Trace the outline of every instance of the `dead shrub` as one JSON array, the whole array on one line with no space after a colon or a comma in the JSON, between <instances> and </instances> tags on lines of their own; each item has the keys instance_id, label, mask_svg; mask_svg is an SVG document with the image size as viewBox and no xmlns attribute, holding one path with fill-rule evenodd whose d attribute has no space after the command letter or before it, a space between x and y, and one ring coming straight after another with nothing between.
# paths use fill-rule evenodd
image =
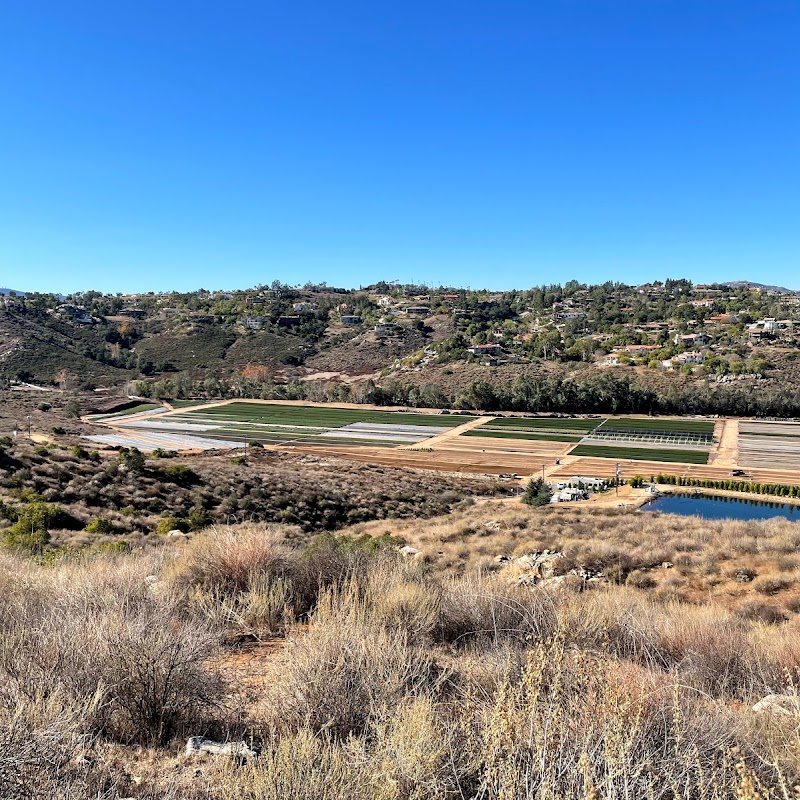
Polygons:
<instances>
[{"instance_id":1,"label":"dead shrub","mask_svg":"<svg viewBox=\"0 0 800 800\"><path fill-rule=\"evenodd\" d=\"M742 604L737 611L738 614L742 619L762 622L770 624L778 624L784 622L786 618L785 614L777 606L758 600L751 600Z\"/></svg>"},{"instance_id":2,"label":"dead shrub","mask_svg":"<svg viewBox=\"0 0 800 800\"><path fill-rule=\"evenodd\" d=\"M441 589L435 581L424 577L416 565L404 563L395 558L378 560L367 575L365 595L373 617L388 628L405 633L412 642L426 641L435 629L440 616L441 602Z\"/></svg>"},{"instance_id":3,"label":"dead shrub","mask_svg":"<svg viewBox=\"0 0 800 800\"><path fill-rule=\"evenodd\" d=\"M770 595L774 595L793 587L795 583L795 579L787 575L765 575L755 579L752 585L755 590L762 594Z\"/></svg>"},{"instance_id":4,"label":"dead shrub","mask_svg":"<svg viewBox=\"0 0 800 800\"><path fill-rule=\"evenodd\" d=\"M287 529L276 526L252 525L233 528L210 528L194 538L169 569L168 577L177 587L196 586L224 593L246 590L255 576L262 575L284 577L294 556L292 549L286 543Z\"/></svg>"},{"instance_id":5,"label":"dead shrub","mask_svg":"<svg viewBox=\"0 0 800 800\"><path fill-rule=\"evenodd\" d=\"M224 800L373 800L374 796L370 781L371 765L355 741L350 750L345 750L339 742L329 737L317 735L306 727L296 732L269 736L264 740L259 760L240 769L231 764L225 767L214 787L214 796Z\"/></svg>"},{"instance_id":6,"label":"dead shrub","mask_svg":"<svg viewBox=\"0 0 800 800\"><path fill-rule=\"evenodd\" d=\"M79 702L100 692L103 700L86 720L87 728L123 742L162 743L199 725L223 693L218 678L204 665L219 643L219 632L201 620L186 618L174 597L156 594L145 579L154 564L143 558L136 560L96 558L85 562L65 563L52 572L20 570L19 582L11 589L0 609L0 678L9 690L30 698L59 690L69 702Z\"/></svg>"},{"instance_id":7,"label":"dead shrub","mask_svg":"<svg viewBox=\"0 0 800 800\"><path fill-rule=\"evenodd\" d=\"M414 696L431 690L437 677L431 655L411 645L405 632L389 629L375 620L354 587L341 591L325 590L307 633L297 635L288 642L276 665L276 678L270 689L270 700L275 712L270 722L273 726L296 731L307 725L314 733L325 732L338 738L362 734L370 722L408 696Z\"/></svg>"},{"instance_id":8,"label":"dead shrub","mask_svg":"<svg viewBox=\"0 0 800 800\"><path fill-rule=\"evenodd\" d=\"M0 697L0 796L7 798L32 798L60 796L65 785L80 777L72 760L91 743L86 733L88 720L95 715L97 707L102 700L100 693L82 698L69 698L59 690L27 697L4 688Z\"/></svg>"},{"instance_id":9,"label":"dead shrub","mask_svg":"<svg viewBox=\"0 0 800 800\"><path fill-rule=\"evenodd\" d=\"M656 582L653 576L647 570L637 569L629 573L625 581L626 585L638 589L651 589L656 586Z\"/></svg>"},{"instance_id":10,"label":"dead shrub","mask_svg":"<svg viewBox=\"0 0 800 800\"><path fill-rule=\"evenodd\" d=\"M455 643L477 640L489 643L507 639L524 642L530 638L541 639L551 635L557 624L556 601L553 594L544 588L524 587L511 584L497 576L475 575L445 582L442 600L441 614L435 635L439 641Z\"/></svg>"}]
</instances>

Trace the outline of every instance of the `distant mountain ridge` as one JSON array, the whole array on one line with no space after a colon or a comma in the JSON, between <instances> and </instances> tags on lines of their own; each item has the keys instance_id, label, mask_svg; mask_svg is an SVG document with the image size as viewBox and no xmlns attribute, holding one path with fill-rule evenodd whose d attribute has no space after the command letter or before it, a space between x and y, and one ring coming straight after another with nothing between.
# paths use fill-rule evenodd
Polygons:
<instances>
[{"instance_id":1,"label":"distant mountain ridge","mask_svg":"<svg viewBox=\"0 0 800 800\"><path fill-rule=\"evenodd\" d=\"M24 297L27 293L16 290L7 288L0 288L0 295L6 296L12 293L12 292L18 296Z\"/></svg>"},{"instance_id":2,"label":"distant mountain ridge","mask_svg":"<svg viewBox=\"0 0 800 800\"><path fill-rule=\"evenodd\" d=\"M725 284L732 287L743 287L756 288L768 291L797 294L800 293L800 291L780 286L764 284L745 280L746 281L729 281Z\"/></svg>"}]
</instances>

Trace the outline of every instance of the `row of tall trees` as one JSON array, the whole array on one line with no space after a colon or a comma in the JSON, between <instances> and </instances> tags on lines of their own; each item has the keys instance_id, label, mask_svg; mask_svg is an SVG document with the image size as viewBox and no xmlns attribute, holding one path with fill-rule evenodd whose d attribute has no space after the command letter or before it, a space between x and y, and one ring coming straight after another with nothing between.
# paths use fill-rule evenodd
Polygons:
<instances>
[{"instance_id":1,"label":"row of tall trees","mask_svg":"<svg viewBox=\"0 0 800 800\"><path fill-rule=\"evenodd\" d=\"M694 384L673 384L663 390L647 386L635 377L603 372L577 376L519 377L509 383L473 382L454 393L449 393L435 382L417 386L391 380L379 386L372 381L351 385L333 382L304 382L295 380L287 384L273 384L268 374L227 377L207 377L194 381L188 373L155 382L137 381L133 387L136 395L169 399L197 397L226 398L303 399L323 402L351 402L381 405L533 413L558 413L714 415L791 417L800 416L800 393L781 387L742 385L710 385L704 388Z\"/></svg>"}]
</instances>

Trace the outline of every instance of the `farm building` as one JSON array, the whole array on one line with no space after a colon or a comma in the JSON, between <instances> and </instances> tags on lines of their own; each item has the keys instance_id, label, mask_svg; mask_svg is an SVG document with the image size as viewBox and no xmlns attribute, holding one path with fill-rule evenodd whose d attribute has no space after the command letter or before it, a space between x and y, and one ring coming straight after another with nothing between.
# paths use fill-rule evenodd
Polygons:
<instances>
[{"instance_id":1,"label":"farm building","mask_svg":"<svg viewBox=\"0 0 800 800\"><path fill-rule=\"evenodd\" d=\"M552 494L551 503L570 502L584 500L588 498L587 492L578 488L566 488Z\"/></svg>"},{"instance_id":2,"label":"farm building","mask_svg":"<svg viewBox=\"0 0 800 800\"><path fill-rule=\"evenodd\" d=\"M567 481L568 487L590 490L596 492L602 491L606 487L607 483L606 481L598 478L583 476L573 476Z\"/></svg>"}]
</instances>

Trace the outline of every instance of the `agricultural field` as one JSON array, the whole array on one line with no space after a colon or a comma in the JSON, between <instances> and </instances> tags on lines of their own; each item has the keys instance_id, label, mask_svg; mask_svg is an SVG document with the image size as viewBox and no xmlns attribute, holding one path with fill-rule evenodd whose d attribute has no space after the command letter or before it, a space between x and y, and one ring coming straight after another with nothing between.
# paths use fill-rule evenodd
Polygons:
<instances>
[{"instance_id":1,"label":"agricultural field","mask_svg":"<svg viewBox=\"0 0 800 800\"><path fill-rule=\"evenodd\" d=\"M468 416L382 411L329 407L241 402L232 402L213 406L187 407L153 417L141 416L128 420L114 418L113 423L119 430L111 437L105 435L92 437L97 442L124 446L123 438L131 439L127 446L134 445L141 448L207 449L206 441L212 442L214 448L234 447L246 442L276 445L296 444L300 443L393 446L416 444L474 419Z\"/></svg>"},{"instance_id":2,"label":"agricultural field","mask_svg":"<svg viewBox=\"0 0 800 800\"><path fill-rule=\"evenodd\" d=\"M466 431L461 435L465 436L469 436L489 438L548 441L567 442L580 442L583 437L579 435L575 434L555 432L549 433L537 433L508 430L499 430L487 425L478 428Z\"/></svg>"},{"instance_id":3,"label":"agricultural field","mask_svg":"<svg viewBox=\"0 0 800 800\"><path fill-rule=\"evenodd\" d=\"M575 418L560 418L500 417L491 420L477 428L464 433L464 435L491 438L499 438L567 442L579 442L582 437L606 421L602 418L591 419Z\"/></svg>"},{"instance_id":4,"label":"agricultural field","mask_svg":"<svg viewBox=\"0 0 800 800\"><path fill-rule=\"evenodd\" d=\"M446 414L272 402L231 401L214 404L177 404L172 412L158 407L139 414L116 415L102 421L114 429L92 437L96 442L113 446L135 446L147 452L157 448L179 450L232 448L254 443L312 451L328 449L375 463L399 460L422 469L450 469L454 471L519 472L526 475L545 464L578 457L625 461L645 461L705 465L714 440L714 421L696 419L577 417L481 417L460 413ZM794 443L800 446L800 426L796 427ZM754 438L771 442L776 436L760 436Z\"/></svg>"},{"instance_id":5,"label":"agricultural field","mask_svg":"<svg viewBox=\"0 0 800 800\"><path fill-rule=\"evenodd\" d=\"M620 459L677 462L696 464L707 464L709 450L713 444L714 423L707 420L647 418L620 418L609 419L586 435L577 447L570 451L570 455Z\"/></svg>"},{"instance_id":6,"label":"agricultural field","mask_svg":"<svg viewBox=\"0 0 800 800\"><path fill-rule=\"evenodd\" d=\"M708 452L700 450L683 450L671 448L643 447L631 447L587 444L580 444L570 451L570 456L584 456L600 458L623 460L633 460L698 464L706 464L708 459Z\"/></svg>"},{"instance_id":7,"label":"agricultural field","mask_svg":"<svg viewBox=\"0 0 800 800\"><path fill-rule=\"evenodd\" d=\"M485 427L495 429L529 430L584 434L593 430L607 421L605 418L582 418L516 417L506 416L492 419Z\"/></svg>"},{"instance_id":8,"label":"agricultural field","mask_svg":"<svg viewBox=\"0 0 800 800\"><path fill-rule=\"evenodd\" d=\"M714 422L706 420L663 418L624 418L604 419L602 427L618 430L632 430L647 433L690 433L712 435L714 430Z\"/></svg>"},{"instance_id":9,"label":"agricultural field","mask_svg":"<svg viewBox=\"0 0 800 800\"><path fill-rule=\"evenodd\" d=\"M705 464L713 441L714 423L707 420L647 418L522 418L504 417L491 420L480 426L464 432L461 437L475 437L486 441L486 447L501 449L503 439L516 440L520 445L518 451L524 447L523 442L529 442L533 452L536 441L559 442L577 445L567 452L571 456L586 456L611 459L680 462L688 464ZM567 451L553 452L549 455L565 455ZM537 451L530 454L536 458L544 454Z\"/></svg>"},{"instance_id":10,"label":"agricultural field","mask_svg":"<svg viewBox=\"0 0 800 800\"><path fill-rule=\"evenodd\" d=\"M739 423L739 463L746 468L786 469L797 469L800 462L800 423L780 423L751 421Z\"/></svg>"}]
</instances>

